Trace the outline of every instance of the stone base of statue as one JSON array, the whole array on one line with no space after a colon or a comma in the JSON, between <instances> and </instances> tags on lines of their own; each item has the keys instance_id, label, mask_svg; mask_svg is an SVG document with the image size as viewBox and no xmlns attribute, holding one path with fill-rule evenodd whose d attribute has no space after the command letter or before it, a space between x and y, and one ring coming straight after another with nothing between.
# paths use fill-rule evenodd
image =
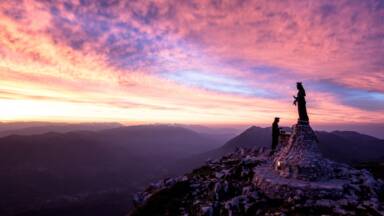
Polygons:
<instances>
[{"instance_id":1,"label":"stone base of statue","mask_svg":"<svg viewBox=\"0 0 384 216\"><path fill-rule=\"evenodd\" d=\"M318 141L316 135L307 122L298 122L293 128L288 140L285 134L283 141L271 160L267 160L263 165L258 166L253 169L254 174L253 181L254 185L270 198L288 200L295 200L296 203L300 203L311 206L322 205L326 202L332 207L346 205L345 209L360 203L364 200L375 209L379 209L378 193L381 183L375 180L369 172L365 170L357 170L345 164L335 162L322 157L318 147ZM366 188L365 192L360 188Z\"/></svg>"},{"instance_id":2,"label":"stone base of statue","mask_svg":"<svg viewBox=\"0 0 384 216\"><path fill-rule=\"evenodd\" d=\"M287 178L293 178L303 180L315 180L326 179L332 177L332 173L328 161L322 157L318 148L316 135L310 126L307 122L300 122L292 127L293 130L288 143L281 148L279 152L277 152L273 161L273 166L280 176Z\"/></svg>"}]
</instances>

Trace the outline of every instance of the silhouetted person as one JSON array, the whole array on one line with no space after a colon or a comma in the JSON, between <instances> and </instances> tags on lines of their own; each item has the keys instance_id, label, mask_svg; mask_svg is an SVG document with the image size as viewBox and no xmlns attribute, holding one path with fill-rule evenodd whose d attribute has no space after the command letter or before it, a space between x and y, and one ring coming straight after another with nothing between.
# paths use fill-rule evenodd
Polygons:
<instances>
[{"instance_id":1,"label":"silhouetted person","mask_svg":"<svg viewBox=\"0 0 384 216\"><path fill-rule=\"evenodd\" d=\"M306 103L305 98L306 94L303 86L301 82L297 82L297 86L298 92L296 98L294 95L294 100L293 104L298 107L299 120L309 122L309 119L306 108Z\"/></svg>"},{"instance_id":2,"label":"silhouetted person","mask_svg":"<svg viewBox=\"0 0 384 216\"><path fill-rule=\"evenodd\" d=\"M279 118L277 117L276 116L272 125L272 145L271 150L272 148L270 155L274 154L275 151L278 144L279 137L280 133L280 129L278 124L279 122Z\"/></svg>"}]
</instances>

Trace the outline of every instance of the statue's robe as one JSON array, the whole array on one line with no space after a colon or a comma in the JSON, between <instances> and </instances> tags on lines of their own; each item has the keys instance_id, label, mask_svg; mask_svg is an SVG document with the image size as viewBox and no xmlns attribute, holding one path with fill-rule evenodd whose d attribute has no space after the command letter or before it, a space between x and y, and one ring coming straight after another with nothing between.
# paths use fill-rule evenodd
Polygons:
<instances>
[{"instance_id":1,"label":"statue's robe","mask_svg":"<svg viewBox=\"0 0 384 216\"><path fill-rule=\"evenodd\" d=\"M297 104L298 108L299 120L304 121L309 121L309 119L306 108L305 93L305 91L300 89L297 95Z\"/></svg>"}]
</instances>

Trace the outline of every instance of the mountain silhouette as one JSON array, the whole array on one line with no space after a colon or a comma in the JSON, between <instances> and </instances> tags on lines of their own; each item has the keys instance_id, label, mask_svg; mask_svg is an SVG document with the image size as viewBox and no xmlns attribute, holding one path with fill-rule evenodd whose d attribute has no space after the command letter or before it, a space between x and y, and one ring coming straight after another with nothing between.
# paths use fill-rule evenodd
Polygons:
<instances>
[{"instance_id":1,"label":"mountain silhouette","mask_svg":"<svg viewBox=\"0 0 384 216\"><path fill-rule=\"evenodd\" d=\"M11 135L29 135L42 134L50 132L55 132L64 133L72 131L78 131L82 130L89 131L97 131L112 128L121 127L122 125L118 123L61 123L39 122L24 122L2 123L0 121L0 137L3 137Z\"/></svg>"},{"instance_id":2,"label":"mountain silhouette","mask_svg":"<svg viewBox=\"0 0 384 216\"><path fill-rule=\"evenodd\" d=\"M164 176L171 175L170 171L178 159L187 157L210 150L218 145L216 141L193 131L179 127L160 125L120 127L98 131L80 131L64 133L53 132L37 135L13 135L0 138L0 192L2 196L0 203L0 215L4 215L16 209L20 211L29 206L44 206L43 201L48 199L53 202L63 196L72 196L80 194L87 196L92 193L103 192L110 190L124 190L129 194L141 186L154 179ZM129 208L129 200L127 199L126 208ZM178 169L172 169L174 173Z\"/></svg>"}]
</instances>

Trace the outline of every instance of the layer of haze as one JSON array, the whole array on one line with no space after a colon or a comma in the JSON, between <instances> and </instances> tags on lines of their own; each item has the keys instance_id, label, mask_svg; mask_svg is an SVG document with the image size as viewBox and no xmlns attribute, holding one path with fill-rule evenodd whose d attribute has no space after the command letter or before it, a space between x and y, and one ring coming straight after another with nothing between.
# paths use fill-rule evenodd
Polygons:
<instances>
[{"instance_id":1,"label":"layer of haze","mask_svg":"<svg viewBox=\"0 0 384 216\"><path fill-rule=\"evenodd\" d=\"M66 121L70 122L91 121L113 121L131 124L154 123L179 123L215 125L232 125L269 124L274 116L280 116L284 124L292 123L297 119L296 110L292 103L292 95L296 94L295 81L303 81L308 93L307 99L310 118L313 123L327 125L379 124L384 122L384 2L379 0L353 1L219 1L161 1L13 1L2 0L0 6L0 121Z\"/></svg>"}]
</instances>

